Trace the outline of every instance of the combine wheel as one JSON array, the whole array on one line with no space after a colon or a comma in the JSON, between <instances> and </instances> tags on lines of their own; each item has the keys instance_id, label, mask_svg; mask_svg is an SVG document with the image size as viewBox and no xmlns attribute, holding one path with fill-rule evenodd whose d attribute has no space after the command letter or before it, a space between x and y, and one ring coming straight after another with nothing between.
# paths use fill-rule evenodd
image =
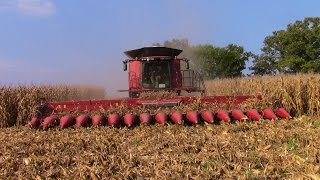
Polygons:
<instances>
[{"instance_id":1,"label":"combine wheel","mask_svg":"<svg viewBox=\"0 0 320 180\"><path fill-rule=\"evenodd\" d=\"M140 113L139 119L141 124L146 125L152 124L151 123L151 115L148 113L142 113L141 115Z\"/></svg>"},{"instance_id":2,"label":"combine wheel","mask_svg":"<svg viewBox=\"0 0 320 180\"><path fill-rule=\"evenodd\" d=\"M242 121L246 119L247 119L247 118L242 111L238 109L234 109L233 111L232 109L231 116L232 116L234 120L238 121Z\"/></svg>"},{"instance_id":3,"label":"combine wheel","mask_svg":"<svg viewBox=\"0 0 320 180\"><path fill-rule=\"evenodd\" d=\"M183 120L182 115L183 114L179 111L175 111L171 113L170 116L171 119L173 123L178 124L182 124L182 118Z\"/></svg>"},{"instance_id":4,"label":"combine wheel","mask_svg":"<svg viewBox=\"0 0 320 180\"><path fill-rule=\"evenodd\" d=\"M201 118L205 121L209 123L213 123L214 121L214 116L212 112L210 111L203 111L199 114L201 114Z\"/></svg>"},{"instance_id":5,"label":"combine wheel","mask_svg":"<svg viewBox=\"0 0 320 180\"><path fill-rule=\"evenodd\" d=\"M186 119L190 122L194 124L197 124L199 120L198 116L198 112L196 111L188 111L186 114Z\"/></svg>"},{"instance_id":6,"label":"combine wheel","mask_svg":"<svg viewBox=\"0 0 320 180\"><path fill-rule=\"evenodd\" d=\"M227 111L225 110L218 110L217 113L218 120L219 119L222 121L229 123L231 120L231 119Z\"/></svg>"},{"instance_id":7,"label":"combine wheel","mask_svg":"<svg viewBox=\"0 0 320 180\"><path fill-rule=\"evenodd\" d=\"M258 121L262 119L261 115L260 115L256 109L251 109L247 111L246 115L251 119L254 121Z\"/></svg>"},{"instance_id":8,"label":"combine wheel","mask_svg":"<svg viewBox=\"0 0 320 180\"><path fill-rule=\"evenodd\" d=\"M90 117L88 115L84 114L79 116L76 118L76 127L80 128L81 127L87 127L89 123Z\"/></svg>"},{"instance_id":9,"label":"combine wheel","mask_svg":"<svg viewBox=\"0 0 320 180\"><path fill-rule=\"evenodd\" d=\"M263 118L266 119L273 120L277 120L278 119L276 115L275 114L272 109L268 108L266 108L262 111L263 114Z\"/></svg>"},{"instance_id":10,"label":"combine wheel","mask_svg":"<svg viewBox=\"0 0 320 180\"><path fill-rule=\"evenodd\" d=\"M114 127L116 127L120 125L120 118L119 114L115 113L111 114L108 116L108 125Z\"/></svg>"},{"instance_id":11,"label":"combine wheel","mask_svg":"<svg viewBox=\"0 0 320 180\"><path fill-rule=\"evenodd\" d=\"M281 118L288 119L292 118L288 112L283 108L278 108L275 112L276 115Z\"/></svg>"},{"instance_id":12,"label":"combine wheel","mask_svg":"<svg viewBox=\"0 0 320 180\"><path fill-rule=\"evenodd\" d=\"M43 130L48 130L50 128L54 127L58 125L58 120L59 120L56 116L52 115L50 116L45 118L43 124Z\"/></svg>"},{"instance_id":13,"label":"combine wheel","mask_svg":"<svg viewBox=\"0 0 320 180\"><path fill-rule=\"evenodd\" d=\"M106 118L104 116L100 115L96 115L92 117L92 126L94 127L101 126L105 126L106 124Z\"/></svg>"},{"instance_id":14,"label":"combine wheel","mask_svg":"<svg viewBox=\"0 0 320 180\"><path fill-rule=\"evenodd\" d=\"M130 113L126 113L128 114L125 114L124 118L124 122L127 127L130 127L134 125L136 117L134 117L136 116Z\"/></svg>"},{"instance_id":15,"label":"combine wheel","mask_svg":"<svg viewBox=\"0 0 320 180\"><path fill-rule=\"evenodd\" d=\"M163 112L159 112L155 115L155 119L158 124L164 125L167 121L167 115Z\"/></svg>"}]
</instances>

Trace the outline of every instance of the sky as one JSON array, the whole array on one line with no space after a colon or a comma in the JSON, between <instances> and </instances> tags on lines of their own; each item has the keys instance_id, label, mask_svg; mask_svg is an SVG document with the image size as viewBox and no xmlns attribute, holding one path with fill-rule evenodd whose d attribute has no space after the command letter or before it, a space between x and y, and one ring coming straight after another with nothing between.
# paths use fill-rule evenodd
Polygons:
<instances>
[{"instance_id":1,"label":"sky","mask_svg":"<svg viewBox=\"0 0 320 180\"><path fill-rule=\"evenodd\" d=\"M157 42L161 43L174 38L188 38L191 45L202 44L211 44L222 47L232 43L242 46L248 51L259 53L265 37L271 35L273 31L285 29L288 24L309 17L320 16L320 0L270 0L266 1L248 0L162 0L155 1L143 0L126 1L121 0L0 0L0 84L11 85L37 83L51 84L55 83L78 84L91 84L105 87L109 95L119 95L115 92L119 89L127 89L128 84L127 73L122 71L122 61L126 59L124 51L151 45Z\"/></svg>"}]
</instances>

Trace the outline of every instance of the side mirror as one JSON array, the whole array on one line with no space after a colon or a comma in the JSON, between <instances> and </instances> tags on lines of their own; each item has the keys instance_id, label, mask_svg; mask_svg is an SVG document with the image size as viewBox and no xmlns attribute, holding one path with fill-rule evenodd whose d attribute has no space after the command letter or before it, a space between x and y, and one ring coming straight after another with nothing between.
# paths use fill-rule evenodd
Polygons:
<instances>
[{"instance_id":1,"label":"side mirror","mask_svg":"<svg viewBox=\"0 0 320 180\"><path fill-rule=\"evenodd\" d=\"M185 68L188 69L189 69L189 60L186 60L185 63Z\"/></svg>"},{"instance_id":2,"label":"side mirror","mask_svg":"<svg viewBox=\"0 0 320 180\"><path fill-rule=\"evenodd\" d=\"M123 71L127 71L127 62L124 61L123 64Z\"/></svg>"}]
</instances>

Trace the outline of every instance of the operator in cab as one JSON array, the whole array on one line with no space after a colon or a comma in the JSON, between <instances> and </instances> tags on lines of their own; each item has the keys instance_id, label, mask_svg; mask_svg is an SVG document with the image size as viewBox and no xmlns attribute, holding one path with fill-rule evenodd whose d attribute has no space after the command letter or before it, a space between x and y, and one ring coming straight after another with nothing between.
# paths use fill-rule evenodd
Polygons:
<instances>
[{"instance_id":1,"label":"operator in cab","mask_svg":"<svg viewBox=\"0 0 320 180\"><path fill-rule=\"evenodd\" d=\"M158 66L154 69L151 71L150 81L151 81L153 87L155 88L159 88L159 84L161 77L162 70L160 65Z\"/></svg>"}]
</instances>

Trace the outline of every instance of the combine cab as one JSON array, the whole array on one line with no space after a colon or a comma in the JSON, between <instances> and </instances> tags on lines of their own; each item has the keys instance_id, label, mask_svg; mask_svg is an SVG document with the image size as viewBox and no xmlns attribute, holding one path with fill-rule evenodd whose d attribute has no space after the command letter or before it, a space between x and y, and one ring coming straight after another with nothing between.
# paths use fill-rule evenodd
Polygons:
<instances>
[{"instance_id":1,"label":"combine cab","mask_svg":"<svg viewBox=\"0 0 320 180\"><path fill-rule=\"evenodd\" d=\"M263 119L291 118L278 99L273 102L273 107L266 107L252 108L247 105L253 102L257 104L263 99L259 96L205 96L205 88L204 83L200 75L189 68L189 63L187 59L182 59L177 57L183 50L164 47L146 47L144 48L124 52L131 59L123 61L124 65L124 70L128 72L129 88L120 92L129 92L129 98L101 100L69 101L63 102L41 102L34 116L29 123L33 127L41 127L45 129L59 125L61 129L73 126L79 127L104 125L115 126L125 126L129 127L138 124L143 124L147 125L153 123L164 124L168 122L179 124L184 122L194 124L202 122L212 123L222 121L226 122L239 121L246 119L250 119L256 121ZM177 94L173 97L140 97L142 93L150 92L169 91ZM200 93L201 96L196 97L192 96L181 96L182 91L190 93L195 92Z\"/></svg>"},{"instance_id":2,"label":"combine cab","mask_svg":"<svg viewBox=\"0 0 320 180\"><path fill-rule=\"evenodd\" d=\"M189 92L198 92L203 95L205 92L205 88L203 80L199 74L194 71L189 69L189 61L186 59L182 59L177 57L182 51L182 50L164 47L145 47L143 48L124 52L130 59L123 62L124 64L124 71L127 71L127 67L129 64L129 71L128 75L129 83L129 90L120 90L120 92L127 91L129 92L129 98L135 98L139 97L141 93L151 91L159 91L159 90L176 92L179 97L182 91ZM183 64L186 65L184 69L180 66Z\"/></svg>"}]
</instances>

